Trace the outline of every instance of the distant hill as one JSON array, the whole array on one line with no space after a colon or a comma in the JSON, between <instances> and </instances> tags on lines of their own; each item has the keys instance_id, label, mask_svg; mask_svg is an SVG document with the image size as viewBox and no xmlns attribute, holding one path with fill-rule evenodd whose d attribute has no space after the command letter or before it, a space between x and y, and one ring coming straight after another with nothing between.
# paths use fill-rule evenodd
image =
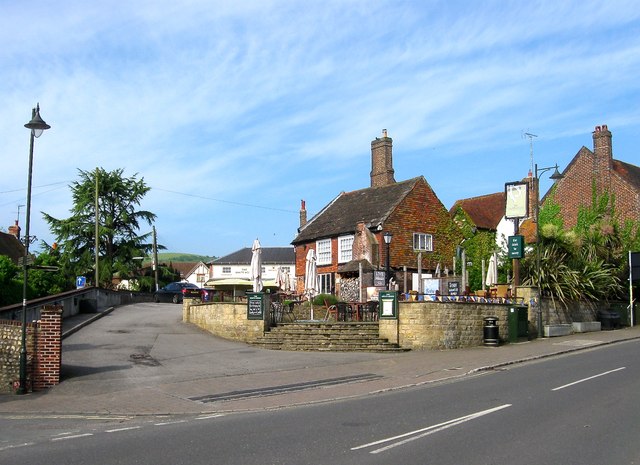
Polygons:
<instances>
[{"instance_id":1,"label":"distant hill","mask_svg":"<svg viewBox=\"0 0 640 465\"><path fill-rule=\"evenodd\" d=\"M216 257L211 257L192 254L178 253L158 253L158 260L160 263L167 262L196 262L201 261L206 263L214 259Z\"/></svg>"}]
</instances>

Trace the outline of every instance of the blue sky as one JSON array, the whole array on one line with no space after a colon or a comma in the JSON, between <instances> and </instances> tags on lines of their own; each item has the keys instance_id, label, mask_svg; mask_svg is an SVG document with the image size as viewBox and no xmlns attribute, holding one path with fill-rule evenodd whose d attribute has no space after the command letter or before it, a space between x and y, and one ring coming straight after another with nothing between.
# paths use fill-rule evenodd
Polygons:
<instances>
[{"instance_id":1,"label":"blue sky","mask_svg":"<svg viewBox=\"0 0 640 465\"><path fill-rule=\"evenodd\" d=\"M157 214L158 239L169 251L221 256L250 245L257 236L264 246L286 246L297 233L300 200L305 199L309 218L341 192L370 187L370 142L386 128L393 139L395 178L399 181L423 174L447 209L458 199L502 191L505 183L526 177L531 165L529 141L522 133L534 133L534 163L564 168L583 145L592 149L591 133L596 125L607 124L613 135L614 158L640 165L637 143L640 133L640 9L635 1L373 1L293 1L245 0L16 2L0 0L0 149L4 165L0 186L0 226L5 231L17 218L18 205L25 205L29 133L24 127L37 101L51 130L36 140L33 171L32 234L51 243L52 239L40 211L65 219L71 207L70 183L78 178L78 170L123 168L127 177L138 173L152 189L141 206ZM20 223L24 226L24 210L21 206Z\"/></svg>"}]
</instances>

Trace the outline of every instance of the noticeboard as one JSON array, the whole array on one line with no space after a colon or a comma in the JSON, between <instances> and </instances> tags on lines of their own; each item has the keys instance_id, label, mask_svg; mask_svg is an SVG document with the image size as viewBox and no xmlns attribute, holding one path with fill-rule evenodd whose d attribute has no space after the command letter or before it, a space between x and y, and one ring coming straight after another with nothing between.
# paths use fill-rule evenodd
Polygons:
<instances>
[{"instance_id":1,"label":"noticeboard","mask_svg":"<svg viewBox=\"0 0 640 465\"><path fill-rule=\"evenodd\" d=\"M458 281L450 281L452 282L448 282L448 294L451 295L459 295L460 293L460 282Z\"/></svg>"},{"instance_id":2,"label":"noticeboard","mask_svg":"<svg viewBox=\"0 0 640 465\"><path fill-rule=\"evenodd\" d=\"M247 293L247 320L260 320L264 319L264 293Z\"/></svg>"},{"instance_id":3,"label":"noticeboard","mask_svg":"<svg viewBox=\"0 0 640 465\"><path fill-rule=\"evenodd\" d=\"M629 259L630 271L631 281L635 281L640 279L640 252L629 252Z\"/></svg>"},{"instance_id":4,"label":"noticeboard","mask_svg":"<svg viewBox=\"0 0 640 465\"><path fill-rule=\"evenodd\" d=\"M515 259L520 259L524 257L524 236L520 235L513 236L508 236L508 258Z\"/></svg>"},{"instance_id":5,"label":"noticeboard","mask_svg":"<svg viewBox=\"0 0 640 465\"><path fill-rule=\"evenodd\" d=\"M398 314L397 310L398 308L398 300L396 291L379 291L379 319L398 319Z\"/></svg>"},{"instance_id":6,"label":"noticeboard","mask_svg":"<svg viewBox=\"0 0 640 465\"><path fill-rule=\"evenodd\" d=\"M374 271L374 286L377 287L386 287L386 281L385 283L386 277L386 272L384 271Z\"/></svg>"}]
</instances>

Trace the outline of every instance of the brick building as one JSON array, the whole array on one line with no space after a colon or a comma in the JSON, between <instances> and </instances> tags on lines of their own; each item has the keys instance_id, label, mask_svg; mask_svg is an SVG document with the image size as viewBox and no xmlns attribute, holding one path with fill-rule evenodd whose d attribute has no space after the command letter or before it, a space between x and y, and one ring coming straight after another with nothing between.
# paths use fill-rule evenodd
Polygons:
<instances>
[{"instance_id":1,"label":"brick building","mask_svg":"<svg viewBox=\"0 0 640 465\"><path fill-rule=\"evenodd\" d=\"M556 182L554 198L559 203L565 227L572 227L576 225L578 212L581 206L591 206L594 185L598 195L607 192L614 195L616 212L621 222L628 219L636 221L640 220L640 167L619 160L613 159L612 140L612 134L606 126L595 126L593 133L593 151L583 146L574 157L562 173L564 177Z\"/></svg>"},{"instance_id":2,"label":"brick building","mask_svg":"<svg viewBox=\"0 0 640 465\"><path fill-rule=\"evenodd\" d=\"M388 232L393 235L390 247L390 265L395 281L400 284L405 280L402 271L405 266L410 273L418 269L418 256L422 257L420 266L425 273L434 271L440 262L442 268L451 267L455 246L459 240L459 233L446 209L423 176L400 182L395 182L392 158L392 141L384 130L381 138L374 139L371 144L371 187L350 192L342 192L317 214L307 222L304 200L301 208L299 233L292 242L295 248L297 287L299 292L303 290L306 258L309 247L316 251L320 293L335 293L344 297L346 283L363 267L366 273L386 268L386 246L382 236ZM369 282L360 284L367 287L375 283Z\"/></svg>"}]
</instances>

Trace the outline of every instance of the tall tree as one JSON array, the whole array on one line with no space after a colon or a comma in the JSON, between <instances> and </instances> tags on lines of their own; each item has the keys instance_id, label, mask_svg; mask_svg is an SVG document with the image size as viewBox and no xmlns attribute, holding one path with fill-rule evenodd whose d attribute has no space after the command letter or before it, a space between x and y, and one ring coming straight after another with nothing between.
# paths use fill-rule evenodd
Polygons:
<instances>
[{"instance_id":1,"label":"tall tree","mask_svg":"<svg viewBox=\"0 0 640 465\"><path fill-rule=\"evenodd\" d=\"M110 287L114 273L128 274L137 267L133 257L150 253L152 246L149 242L151 233L139 234L141 223L152 224L156 216L151 212L137 209L150 188L145 184L144 179L138 179L136 174L130 177L123 177L123 168L108 172L100 167L90 171L79 170L79 179L70 185L73 201L70 218L58 219L48 214L43 214L57 240L60 252L60 262L63 271L70 280L79 275L86 275L92 279L95 266L96 223L98 224L99 266L100 285ZM98 199L98 210L96 218L96 194Z\"/></svg>"}]
</instances>

